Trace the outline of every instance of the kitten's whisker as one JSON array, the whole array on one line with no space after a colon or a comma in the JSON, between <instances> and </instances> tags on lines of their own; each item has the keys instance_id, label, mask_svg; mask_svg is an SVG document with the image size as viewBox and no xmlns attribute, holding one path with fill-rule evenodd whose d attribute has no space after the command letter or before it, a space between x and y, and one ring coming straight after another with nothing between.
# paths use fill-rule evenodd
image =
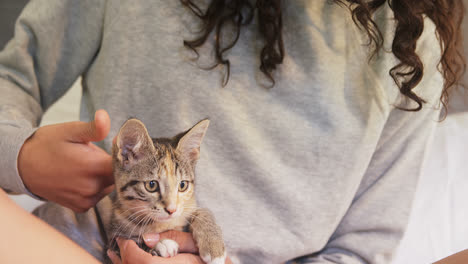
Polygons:
<instances>
[{"instance_id":1,"label":"kitten's whisker","mask_svg":"<svg viewBox=\"0 0 468 264\"><path fill-rule=\"evenodd\" d=\"M133 219L137 218L140 216L135 216L135 215L143 213L146 209L145 205L140 207L144 209L142 209L137 211L126 217L124 217L128 220L130 220L128 224L127 222L128 225L132 220L133 222ZM131 210L129 209L130 210L125 210L127 211ZM134 216L136 217L133 217Z\"/></svg>"},{"instance_id":2,"label":"kitten's whisker","mask_svg":"<svg viewBox=\"0 0 468 264\"><path fill-rule=\"evenodd\" d=\"M124 225L123 223L117 227L117 231L115 232L111 239L111 243L115 243L115 238L121 235L127 226L131 224L134 221L132 220L138 218L141 215L145 213L146 209L142 209L140 210L139 210L130 215L130 217L127 217L127 220L130 220ZM114 244L111 244L111 246L114 246ZM138 216L133 217L135 215L137 215ZM142 206L140 207L144 207L146 206Z\"/></svg>"},{"instance_id":3,"label":"kitten's whisker","mask_svg":"<svg viewBox=\"0 0 468 264\"><path fill-rule=\"evenodd\" d=\"M124 217L126 219L134 219L138 217L137 214L142 212L146 210L146 208L141 208L136 211L130 212L125 213L127 214L121 214L120 217Z\"/></svg>"},{"instance_id":4,"label":"kitten's whisker","mask_svg":"<svg viewBox=\"0 0 468 264\"><path fill-rule=\"evenodd\" d=\"M145 216L139 221L138 222L134 227L132 230L130 234L130 237L134 236L133 235L133 233L138 226L138 228L140 227L140 223L147 217L147 214L145 214ZM149 211L149 209L146 210Z\"/></svg>"},{"instance_id":5,"label":"kitten's whisker","mask_svg":"<svg viewBox=\"0 0 468 264\"><path fill-rule=\"evenodd\" d=\"M147 215L147 219L143 224L142 228L140 228L140 232L138 236L139 239L142 240L144 232L145 234L146 232L146 227L148 226L152 219L152 213L151 213ZM144 244L144 241L143 242Z\"/></svg>"},{"instance_id":6,"label":"kitten's whisker","mask_svg":"<svg viewBox=\"0 0 468 264\"><path fill-rule=\"evenodd\" d=\"M117 227L117 231L113 233L116 234L111 238L113 239L120 235L126 227L132 223L132 219L126 219L129 220L124 226L124 223L123 223ZM144 210L141 210L133 214L132 215L138 214L138 216L144 213ZM136 218L138 217L133 217Z\"/></svg>"},{"instance_id":7,"label":"kitten's whisker","mask_svg":"<svg viewBox=\"0 0 468 264\"><path fill-rule=\"evenodd\" d=\"M143 209L147 207L148 206L143 205L141 206L140 206L129 208L124 211L120 212L120 215L124 215L125 214L129 211L134 210Z\"/></svg>"},{"instance_id":8,"label":"kitten's whisker","mask_svg":"<svg viewBox=\"0 0 468 264\"><path fill-rule=\"evenodd\" d=\"M137 208L144 208L142 209L132 213L131 215L125 217L125 218L130 221L127 224L127 225L134 220L134 219L139 217L139 214L143 213L145 210L145 206L135 207ZM118 230L114 233L118 233L120 232L123 225L123 223L116 229ZM124 212L126 212L132 209L129 209ZM120 215L125 215L123 214L122 214Z\"/></svg>"}]
</instances>

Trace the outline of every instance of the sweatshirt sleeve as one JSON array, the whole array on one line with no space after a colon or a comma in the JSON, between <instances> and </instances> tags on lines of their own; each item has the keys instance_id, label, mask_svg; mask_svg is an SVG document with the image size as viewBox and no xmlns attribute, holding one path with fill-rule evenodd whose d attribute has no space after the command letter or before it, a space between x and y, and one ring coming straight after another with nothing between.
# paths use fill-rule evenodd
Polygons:
<instances>
[{"instance_id":1,"label":"sweatshirt sleeve","mask_svg":"<svg viewBox=\"0 0 468 264\"><path fill-rule=\"evenodd\" d=\"M18 173L17 164L17 156L25 140L33 134L39 124L43 112L67 91L75 80L89 67L99 49L101 39L105 6L105 0L33 0L27 5L18 19L15 26L15 36L0 53L0 148L3 152L0 161L0 187L10 193L28 193Z\"/></svg>"},{"instance_id":2,"label":"sweatshirt sleeve","mask_svg":"<svg viewBox=\"0 0 468 264\"><path fill-rule=\"evenodd\" d=\"M434 131L439 120L441 107L439 102L443 84L443 78L437 67L440 56L440 51L433 23L426 19L425 31L418 43L417 51L424 65L424 75L422 80L415 89L416 94L420 95L427 103L423 105L423 109L417 112L405 111L395 108L390 111L374 152L350 206L337 228L325 247L318 253L298 259L295 263L306 264L313 263L368 264L386 264L391 263L394 251L397 247L406 229L410 212L423 162L433 138ZM398 106L402 98L396 87L391 88L388 84L391 103ZM376 70L376 76L383 80L388 77L389 66ZM416 104L411 102L409 107L413 108Z\"/></svg>"}]
</instances>

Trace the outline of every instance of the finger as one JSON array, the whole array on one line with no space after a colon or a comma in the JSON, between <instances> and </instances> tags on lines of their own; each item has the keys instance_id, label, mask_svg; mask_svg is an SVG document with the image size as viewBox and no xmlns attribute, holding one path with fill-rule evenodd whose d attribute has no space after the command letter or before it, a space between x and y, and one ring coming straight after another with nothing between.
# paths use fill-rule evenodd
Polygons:
<instances>
[{"instance_id":1,"label":"finger","mask_svg":"<svg viewBox=\"0 0 468 264\"><path fill-rule=\"evenodd\" d=\"M194 254L198 253L198 249L192 236L190 233L180 231L170 230L171 231L167 231L160 234L160 240L165 239L171 239L176 241L179 245L179 252L186 253L194 253Z\"/></svg>"},{"instance_id":2,"label":"finger","mask_svg":"<svg viewBox=\"0 0 468 264\"><path fill-rule=\"evenodd\" d=\"M95 113L95 118L96 122L100 123L107 132L109 132L111 124L110 117L106 110L102 109L98 109Z\"/></svg>"},{"instance_id":3,"label":"finger","mask_svg":"<svg viewBox=\"0 0 468 264\"><path fill-rule=\"evenodd\" d=\"M116 253L110 250L107 250L107 254L110 259L111 260L113 264L122 264L122 262L120 258L118 257Z\"/></svg>"},{"instance_id":4,"label":"finger","mask_svg":"<svg viewBox=\"0 0 468 264\"><path fill-rule=\"evenodd\" d=\"M83 202L84 200L81 194L82 193L71 191L73 190L66 190L64 193L53 195L47 199L53 201L57 201L57 203L71 210L76 213L83 213L87 211L91 206L89 204L84 206Z\"/></svg>"},{"instance_id":5,"label":"finger","mask_svg":"<svg viewBox=\"0 0 468 264\"><path fill-rule=\"evenodd\" d=\"M90 142L95 142L103 140L108 134L110 130L110 118L105 110L99 110L95 113L95 117L93 121L87 123L85 122L73 122L67 123L67 129L69 132L68 139L73 142L83 143Z\"/></svg>"},{"instance_id":6,"label":"finger","mask_svg":"<svg viewBox=\"0 0 468 264\"><path fill-rule=\"evenodd\" d=\"M99 159L99 160L94 167L96 169L95 173L99 175L101 175L101 180L102 188L110 186L114 184L114 180L112 162L112 157L106 153L103 157Z\"/></svg>"},{"instance_id":7,"label":"finger","mask_svg":"<svg viewBox=\"0 0 468 264\"><path fill-rule=\"evenodd\" d=\"M139 248L133 240L127 240L119 238L117 238L117 242L119 246L121 256L125 263L147 263L151 257L151 255L140 248Z\"/></svg>"},{"instance_id":8,"label":"finger","mask_svg":"<svg viewBox=\"0 0 468 264\"><path fill-rule=\"evenodd\" d=\"M94 120L94 124L96 135L96 139L91 141L100 141L107 137L108 133L109 133L111 124L109 115L108 114L106 110L101 109L96 111Z\"/></svg>"},{"instance_id":9,"label":"finger","mask_svg":"<svg viewBox=\"0 0 468 264\"><path fill-rule=\"evenodd\" d=\"M113 168L112 161L112 156L110 155L102 149L92 143L87 143L86 146L96 151L90 151L85 153L80 161L86 173L94 179L98 181L100 190L114 184Z\"/></svg>"},{"instance_id":10,"label":"finger","mask_svg":"<svg viewBox=\"0 0 468 264\"><path fill-rule=\"evenodd\" d=\"M110 193L114 190L115 186L116 185L111 185L107 187L102 191L102 194L104 194L104 196Z\"/></svg>"},{"instance_id":11,"label":"finger","mask_svg":"<svg viewBox=\"0 0 468 264\"><path fill-rule=\"evenodd\" d=\"M104 189L98 194L97 195L97 200L99 201L104 197L106 196L114 190L115 186L116 185L111 185L109 186Z\"/></svg>"},{"instance_id":12,"label":"finger","mask_svg":"<svg viewBox=\"0 0 468 264\"><path fill-rule=\"evenodd\" d=\"M80 147L76 149L75 148L73 153L69 155L70 158L78 156L80 157L78 165L82 167L82 169L93 175L99 174L105 176L105 187L114 183L113 173L112 156L104 150L96 145L92 143L88 142L89 143L77 144Z\"/></svg>"}]
</instances>

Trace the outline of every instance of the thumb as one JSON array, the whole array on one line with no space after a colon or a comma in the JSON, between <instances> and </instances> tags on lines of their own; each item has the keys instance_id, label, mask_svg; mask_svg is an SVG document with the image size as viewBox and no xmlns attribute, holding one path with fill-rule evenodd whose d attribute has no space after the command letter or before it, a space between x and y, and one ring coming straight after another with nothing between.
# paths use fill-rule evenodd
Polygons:
<instances>
[{"instance_id":1,"label":"thumb","mask_svg":"<svg viewBox=\"0 0 468 264\"><path fill-rule=\"evenodd\" d=\"M110 130L110 118L107 112L103 109L96 111L95 116L93 121L89 122L74 122L70 123L71 129L69 136L68 136L71 141L79 143L94 142L100 141L104 139L108 134Z\"/></svg>"},{"instance_id":2,"label":"thumb","mask_svg":"<svg viewBox=\"0 0 468 264\"><path fill-rule=\"evenodd\" d=\"M107 250L107 254L109 258L112 262L112 264L122 264L122 262L120 258L118 257L116 253L110 250Z\"/></svg>"},{"instance_id":3,"label":"thumb","mask_svg":"<svg viewBox=\"0 0 468 264\"><path fill-rule=\"evenodd\" d=\"M139 248L133 240L127 240L120 238L116 238L120 251L121 257L124 263L149 263L150 258L151 260L151 255L140 248Z\"/></svg>"}]
</instances>

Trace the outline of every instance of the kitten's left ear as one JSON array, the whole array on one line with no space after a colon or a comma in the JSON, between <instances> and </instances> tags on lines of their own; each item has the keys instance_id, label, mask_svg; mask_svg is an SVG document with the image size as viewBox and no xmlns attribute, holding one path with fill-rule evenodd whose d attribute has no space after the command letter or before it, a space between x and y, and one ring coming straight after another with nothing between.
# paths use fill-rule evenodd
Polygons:
<instances>
[{"instance_id":1,"label":"kitten's left ear","mask_svg":"<svg viewBox=\"0 0 468 264\"><path fill-rule=\"evenodd\" d=\"M198 123L188 131L185 134L179 141L177 146L177 150L179 150L186 159L193 163L197 161L199 157L200 151L200 146L203 139L205 135L210 122L207 118Z\"/></svg>"}]
</instances>

